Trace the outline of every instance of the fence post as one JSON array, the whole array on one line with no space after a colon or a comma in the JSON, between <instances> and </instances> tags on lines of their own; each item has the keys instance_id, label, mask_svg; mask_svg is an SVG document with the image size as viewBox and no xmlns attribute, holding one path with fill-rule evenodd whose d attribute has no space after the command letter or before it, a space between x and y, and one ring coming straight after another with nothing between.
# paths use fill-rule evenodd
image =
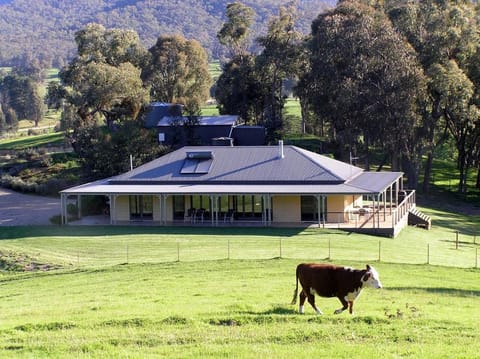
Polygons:
<instances>
[{"instance_id":1,"label":"fence post","mask_svg":"<svg viewBox=\"0 0 480 359\"><path fill-rule=\"evenodd\" d=\"M460 248L459 247L459 233L460 232L456 231L456 249Z\"/></svg>"},{"instance_id":2,"label":"fence post","mask_svg":"<svg viewBox=\"0 0 480 359\"><path fill-rule=\"evenodd\" d=\"M430 244L427 244L427 264L430 264L430 259L429 261L430 257Z\"/></svg>"},{"instance_id":3,"label":"fence post","mask_svg":"<svg viewBox=\"0 0 480 359\"><path fill-rule=\"evenodd\" d=\"M379 239L378 248L378 262L381 262L381 242Z\"/></svg>"}]
</instances>

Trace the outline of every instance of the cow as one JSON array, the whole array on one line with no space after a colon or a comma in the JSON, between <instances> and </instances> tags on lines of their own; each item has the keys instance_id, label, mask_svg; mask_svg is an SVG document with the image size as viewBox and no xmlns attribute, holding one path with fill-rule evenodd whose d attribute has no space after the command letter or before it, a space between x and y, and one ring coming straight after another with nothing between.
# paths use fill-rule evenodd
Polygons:
<instances>
[{"instance_id":1,"label":"cow","mask_svg":"<svg viewBox=\"0 0 480 359\"><path fill-rule=\"evenodd\" d=\"M307 299L317 314L323 314L315 305L315 295L323 297L337 297L343 305L342 308L335 310L334 314L340 314L348 308L350 314L353 314L353 303L360 293L363 287L382 288L378 273L372 266L367 265L365 269L361 270L330 264L302 263L297 266L296 271L296 287L291 305L295 305L298 292L298 282L300 282L302 289L299 295L299 312L303 315L305 299Z\"/></svg>"}]
</instances>

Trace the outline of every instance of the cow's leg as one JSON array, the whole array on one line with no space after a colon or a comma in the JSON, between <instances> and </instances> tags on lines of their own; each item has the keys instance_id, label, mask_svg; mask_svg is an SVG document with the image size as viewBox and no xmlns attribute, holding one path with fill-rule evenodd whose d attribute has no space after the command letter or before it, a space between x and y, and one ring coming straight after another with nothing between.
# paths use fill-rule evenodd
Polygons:
<instances>
[{"instance_id":1,"label":"cow's leg","mask_svg":"<svg viewBox=\"0 0 480 359\"><path fill-rule=\"evenodd\" d=\"M303 290L300 292L299 299L299 312L300 314L304 314L304 304L307 296L306 295Z\"/></svg>"},{"instance_id":2,"label":"cow's leg","mask_svg":"<svg viewBox=\"0 0 480 359\"><path fill-rule=\"evenodd\" d=\"M352 301L348 301L349 307L349 313L352 314L353 314L353 299Z\"/></svg>"},{"instance_id":3,"label":"cow's leg","mask_svg":"<svg viewBox=\"0 0 480 359\"><path fill-rule=\"evenodd\" d=\"M334 314L339 314L346 310L349 306L349 302L344 298L340 297L338 297L341 302L343 306L343 307L336 310L335 310Z\"/></svg>"},{"instance_id":4,"label":"cow's leg","mask_svg":"<svg viewBox=\"0 0 480 359\"><path fill-rule=\"evenodd\" d=\"M322 311L317 308L315 304L315 298L314 294L310 293L307 294L308 300L308 301L311 305L317 314L321 315L322 313L323 315Z\"/></svg>"}]
</instances>

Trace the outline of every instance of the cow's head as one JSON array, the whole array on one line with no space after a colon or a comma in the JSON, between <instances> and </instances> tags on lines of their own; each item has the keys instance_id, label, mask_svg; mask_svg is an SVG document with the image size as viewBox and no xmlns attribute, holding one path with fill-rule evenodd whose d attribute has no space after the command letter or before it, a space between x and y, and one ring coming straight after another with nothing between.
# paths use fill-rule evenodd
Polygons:
<instances>
[{"instance_id":1,"label":"cow's head","mask_svg":"<svg viewBox=\"0 0 480 359\"><path fill-rule=\"evenodd\" d=\"M378 289L383 287L380 281L378 272L371 266L367 264L366 268L367 270L365 274L362 279L362 280L366 286Z\"/></svg>"}]
</instances>

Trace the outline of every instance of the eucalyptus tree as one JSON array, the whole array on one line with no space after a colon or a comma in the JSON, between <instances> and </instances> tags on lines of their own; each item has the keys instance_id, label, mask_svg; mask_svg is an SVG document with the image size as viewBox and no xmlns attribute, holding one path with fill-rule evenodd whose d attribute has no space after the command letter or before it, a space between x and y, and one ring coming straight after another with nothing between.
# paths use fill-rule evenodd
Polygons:
<instances>
[{"instance_id":1,"label":"eucalyptus tree","mask_svg":"<svg viewBox=\"0 0 480 359\"><path fill-rule=\"evenodd\" d=\"M141 43L137 34L129 30L107 29L97 24L91 24L76 33L75 39L78 47L78 55L60 73L63 88L55 86L49 86L49 100L51 106L63 106L62 122L63 128L70 136L74 150L78 153L86 176L92 179L118 173L125 168L120 166L127 160L131 143L140 144L134 148L138 157L155 153L156 147L152 142L144 139L138 141L132 136L137 136L134 127L140 131L141 125L138 120L142 109L149 101L149 93L141 78L141 71L147 60L148 53ZM129 141L117 140L130 137ZM112 163L118 161L118 166Z\"/></svg>"},{"instance_id":2,"label":"eucalyptus tree","mask_svg":"<svg viewBox=\"0 0 480 359\"><path fill-rule=\"evenodd\" d=\"M250 31L255 15L255 11L251 8L239 2L228 3L226 9L226 16L228 20L222 26L222 27L217 34L218 41L229 50L229 58L231 59L237 56L241 56L247 54L251 39L250 35Z\"/></svg>"},{"instance_id":3,"label":"eucalyptus tree","mask_svg":"<svg viewBox=\"0 0 480 359\"><path fill-rule=\"evenodd\" d=\"M18 128L18 119L16 114L14 110L10 108L5 108L5 110L3 109L4 105L3 107L0 101L0 134L4 134L8 132L15 132Z\"/></svg>"},{"instance_id":4,"label":"eucalyptus tree","mask_svg":"<svg viewBox=\"0 0 480 359\"><path fill-rule=\"evenodd\" d=\"M442 89L453 81L462 80L456 85L469 87L467 80L473 81L476 95L469 96L471 104L477 96L480 83L475 75L480 64L477 58L479 38L478 15L475 10L475 5L468 1L455 1L429 0L423 1L391 0L386 2L385 9L398 31L402 33L415 50L428 78L428 95L423 114L424 129L428 146L423 186L424 192L428 191L435 148L443 142L449 136L454 136L459 157L458 161L460 173L459 191L464 191L465 165L469 161L461 158L463 153L470 153L471 149L459 147L475 142L476 131L469 130L465 132L452 131L452 122L454 118L458 120L457 124L465 123L456 116L447 118L448 112L456 112L460 108L465 108L465 96L450 98L447 102L445 96L453 89L448 87ZM465 141L459 138L468 134L470 139ZM476 124L476 119L472 118L471 123Z\"/></svg>"},{"instance_id":5,"label":"eucalyptus tree","mask_svg":"<svg viewBox=\"0 0 480 359\"><path fill-rule=\"evenodd\" d=\"M285 81L291 77L297 77L299 73L300 56L302 52L301 45L303 38L303 34L296 30L295 25L297 18L295 2L286 7L280 7L278 15L270 19L266 35L258 37L256 41L263 49L256 59L256 64L258 77L258 81L263 84L264 89L264 93L261 99L263 103L264 122L267 132L267 142L271 142L280 137L283 129L283 120L282 113L285 101L283 92Z\"/></svg>"},{"instance_id":6,"label":"eucalyptus tree","mask_svg":"<svg viewBox=\"0 0 480 359\"><path fill-rule=\"evenodd\" d=\"M114 130L115 123L127 118L136 119L142 107L149 101L148 92L144 87L140 77L141 67L145 62L147 53L141 44L137 34L133 31L116 29L108 30L101 25L95 24L90 25L76 33L75 39L78 47L78 56L67 66L61 70L60 77L65 88L67 102L75 107L78 120L74 130L83 125L95 122L98 118L103 119L110 130Z\"/></svg>"},{"instance_id":7,"label":"eucalyptus tree","mask_svg":"<svg viewBox=\"0 0 480 359\"><path fill-rule=\"evenodd\" d=\"M223 70L217 81L215 96L220 114L229 114L238 115L247 124L252 124L256 125L263 124L263 104L257 100L263 96L262 84L258 79L257 69L255 62L255 56L250 54L246 55L236 56L223 66Z\"/></svg>"},{"instance_id":8,"label":"eucalyptus tree","mask_svg":"<svg viewBox=\"0 0 480 359\"><path fill-rule=\"evenodd\" d=\"M158 145L155 132L147 129L140 125L138 121L130 120L123 121L117 125L117 130L113 132L107 132L102 127L91 124L86 125L79 133L76 140L76 149L85 180L93 180L113 176L126 171L130 170L130 164L136 167L154 159L160 155L164 149ZM130 163L130 155L132 155L132 163Z\"/></svg>"},{"instance_id":9,"label":"eucalyptus tree","mask_svg":"<svg viewBox=\"0 0 480 359\"><path fill-rule=\"evenodd\" d=\"M414 188L417 184L418 172L421 155L420 126L418 112L418 101L421 97L424 86L424 76L411 48L395 30L383 12L360 2L346 1L340 3L335 9L319 15L313 23L310 44L311 55L310 92L310 103L314 106L316 114L328 120L331 135L338 145L341 158L348 159L348 153L363 147L363 155L368 165L369 150L372 145L380 146L390 159L394 170L399 170L401 164L406 173L410 186Z\"/></svg>"},{"instance_id":10,"label":"eucalyptus tree","mask_svg":"<svg viewBox=\"0 0 480 359\"><path fill-rule=\"evenodd\" d=\"M456 145L457 153L457 166L459 170L459 184L458 191L462 193L467 193L467 178L468 172L475 160L476 152L480 146L480 109L474 100L475 92L474 85L467 76L464 71L460 69L455 61L451 60L444 65L438 64L431 67L430 74L432 91L435 91L438 96L439 102L439 106L442 110L448 130L452 135Z\"/></svg>"},{"instance_id":11,"label":"eucalyptus tree","mask_svg":"<svg viewBox=\"0 0 480 359\"><path fill-rule=\"evenodd\" d=\"M142 78L146 84L150 87L150 93L152 100L173 103L179 103L184 105L187 112L191 114L195 114L199 113L201 105L208 99L209 91L212 81L209 71L207 54L201 45L196 40L188 40L178 34L171 36L160 36L157 40L156 44L149 49L149 59L146 66L142 69Z\"/></svg>"},{"instance_id":12,"label":"eucalyptus tree","mask_svg":"<svg viewBox=\"0 0 480 359\"><path fill-rule=\"evenodd\" d=\"M29 77L18 75L17 71L13 71L0 80L0 103L4 106L4 111L12 121L15 118L10 115L11 111L14 111L17 119L25 119L33 121L37 127L44 113L44 105L43 100L40 94L39 85L35 80Z\"/></svg>"}]
</instances>

